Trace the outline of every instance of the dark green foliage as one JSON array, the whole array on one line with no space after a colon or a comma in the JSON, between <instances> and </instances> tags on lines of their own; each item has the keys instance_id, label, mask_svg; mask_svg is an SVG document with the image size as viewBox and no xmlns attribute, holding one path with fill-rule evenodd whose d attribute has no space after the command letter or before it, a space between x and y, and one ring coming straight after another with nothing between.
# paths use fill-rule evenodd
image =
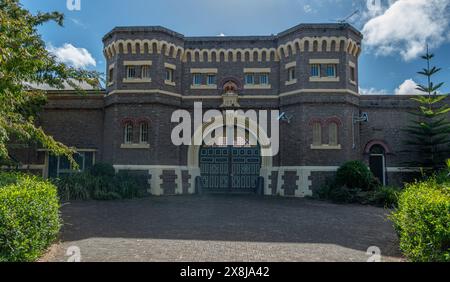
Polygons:
<instances>
[{"instance_id":1,"label":"dark green foliage","mask_svg":"<svg viewBox=\"0 0 450 282\"><path fill-rule=\"evenodd\" d=\"M370 204L384 207L389 208L393 208L397 207L398 202L398 198L401 191L398 187L394 187L389 186L385 187L380 187L373 192L368 200Z\"/></svg>"},{"instance_id":2,"label":"dark green foliage","mask_svg":"<svg viewBox=\"0 0 450 282\"><path fill-rule=\"evenodd\" d=\"M128 199L142 197L146 196L146 185L142 185L140 178L126 172L123 172L116 174L112 166L105 164L101 164L99 165L95 165L90 172L80 173L76 173L68 175L59 179L55 179L54 181L58 188L58 192L62 201L77 200L107 200Z\"/></svg>"},{"instance_id":3,"label":"dark green foliage","mask_svg":"<svg viewBox=\"0 0 450 282\"><path fill-rule=\"evenodd\" d=\"M114 168L111 164L101 163L96 163L90 170L90 174L94 176L101 176L110 177L114 177L116 173Z\"/></svg>"},{"instance_id":4,"label":"dark green foliage","mask_svg":"<svg viewBox=\"0 0 450 282\"><path fill-rule=\"evenodd\" d=\"M418 85L417 89L424 93L424 96L419 96L411 99L418 103L418 109L411 113L414 118L409 125L404 130L409 136L405 143L410 149L405 152L410 153L415 153L419 156L418 161L407 163L407 165L421 167L434 171L444 168L445 159L450 155L450 122L447 115L450 111L450 106L444 101L449 95L439 95L439 90L444 83L434 84L432 80L433 75L437 74L441 69L429 66L434 55L427 51L426 55L421 57L427 62L427 67L418 73L426 77L427 81L427 85Z\"/></svg>"},{"instance_id":5,"label":"dark green foliage","mask_svg":"<svg viewBox=\"0 0 450 282\"><path fill-rule=\"evenodd\" d=\"M359 161L351 161L346 163L338 169L336 176L336 186L341 187L345 186L352 189L360 189L366 191L372 190L377 186L374 183L374 177L370 170L365 164Z\"/></svg>"},{"instance_id":6,"label":"dark green foliage","mask_svg":"<svg viewBox=\"0 0 450 282\"><path fill-rule=\"evenodd\" d=\"M407 185L406 190L400 195L399 199L398 210L392 214L391 218L399 235L400 241L400 247L406 257L410 260L416 262L436 262L443 261L450 262L450 180L440 185L434 177L426 181Z\"/></svg>"},{"instance_id":7,"label":"dark green foliage","mask_svg":"<svg viewBox=\"0 0 450 282\"><path fill-rule=\"evenodd\" d=\"M32 14L23 7L18 0L1 0L0 5L0 145L0 162L7 162L10 158L11 148L8 146L12 139L17 140L25 144L32 142L37 142L45 148L57 155L64 155L68 157L72 164L76 166L73 156L74 151L45 133L43 129L37 125L38 114L46 102L47 96L45 92L32 87L33 84L46 84L53 87L62 88L65 82L74 88L81 91L78 86L80 82L85 82L96 88L100 85L101 76L99 73L74 68L58 61L56 57L47 50L45 43L38 32L40 26L49 21L53 21L62 26L63 21L63 15L57 12Z\"/></svg>"},{"instance_id":8,"label":"dark green foliage","mask_svg":"<svg viewBox=\"0 0 450 282\"><path fill-rule=\"evenodd\" d=\"M56 238L60 230L59 201L57 195L56 187L49 182L43 180L35 176L13 173L0 173L0 261L34 261L39 258L46 249Z\"/></svg>"}]
</instances>

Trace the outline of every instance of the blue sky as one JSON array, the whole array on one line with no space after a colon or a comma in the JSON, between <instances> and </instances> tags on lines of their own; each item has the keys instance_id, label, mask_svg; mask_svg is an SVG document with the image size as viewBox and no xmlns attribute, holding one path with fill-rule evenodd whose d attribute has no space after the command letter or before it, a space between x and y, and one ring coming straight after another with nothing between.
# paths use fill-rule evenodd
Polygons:
<instances>
[{"instance_id":1,"label":"blue sky","mask_svg":"<svg viewBox=\"0 0 450 282\"><path fill-rule=\"evenodd\" d=\"M81 10L70 11L67 7L67 0L20 0L24 7L34 12L59 11L66 15L65 26L62 28L53 23L42 26L40 31L49 48L63 60L74 65L105 72L105 61L103 55L101 37L116 26L145 25L161 25L188 36L217 35L266 35L275 34L300 23L332 22L346 17L354 11L360 12L348 20L365 35L364 50L360 58L360 88L363 93L414 94L414 82L423 82L423 78L415 73L424 66L424 62L418 58L427 42L436 56L435 63L444 70L435 78L436 82L446 82L443 92L450 92L450 0L318 0L314 1L302 0L125 0L81 0Z\"/></svg>"}]
</instances>

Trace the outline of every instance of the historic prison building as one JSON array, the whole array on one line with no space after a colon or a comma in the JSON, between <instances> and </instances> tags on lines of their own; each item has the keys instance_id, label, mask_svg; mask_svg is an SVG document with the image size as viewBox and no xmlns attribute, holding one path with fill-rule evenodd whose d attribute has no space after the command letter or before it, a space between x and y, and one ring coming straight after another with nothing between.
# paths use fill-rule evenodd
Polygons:
<instances>
[{"instance_id":1,"label":"historic prison building","mask_svg":"<svg viewBox=\"0 0 450 282\"><path fill-rule=\"evenodd\" d=\"M264 36L188 37L162 27L117 27L103 37L107 76L106 89L100 91L87 91L87 95L80 95L70 90L50 90L48 102L38 121L46 132L65 144L77 148L76 159L83 171L97 162L112 163L117 171L127 170L145 177L148 181L148 191L154 195L192 194L199 192L258 192L267 195L293 196L298 197L310 196L326 182L344 162L351 160L363 160L383 184L399 184L412 176L417 169L405 167L404 163L414 159L415 155L403 153L406 135L401 131L411 116L406 112L415 106L408 96L382 95L358 95L358 57L361 52L362 33L347 24L301 24L276 35ZM279 153L273 157L261 156L261 144L248 144L247 139L210 146L192 145L175 146L171 140L171 134L177 123L170 122L173 112L182 108L193 114L195 102L202 102L203 110L276 110L280 111L279 132ZM58 177L71 172L71 167L65 158L53 156L44 149L32 146L28 149L14 150L13 157L21 162L22 168L34 171L46 177ZM264 131L257 125L250 130L249 121L235 125L245 130L247 137L260 137L256 131ZM205 125L192 129L192 135L200 134Z\"/></svg>"}]
</instances>

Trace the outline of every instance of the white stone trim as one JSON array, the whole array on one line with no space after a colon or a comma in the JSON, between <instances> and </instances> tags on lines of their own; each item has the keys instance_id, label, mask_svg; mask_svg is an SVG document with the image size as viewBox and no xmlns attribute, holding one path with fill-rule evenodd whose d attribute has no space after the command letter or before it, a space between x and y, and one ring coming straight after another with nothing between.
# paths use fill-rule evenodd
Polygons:
<instances>
[{"instance_id":1,"label":"white stone trim","mask_svg":"<svg viewBox=\"0 0 450 282\"><path fill-rule=\"evenodd\" d=\"M190 87L190 89L195 90L217 90L217 85L215 84L206 84L196 85L192 84Z\"/></svg>"},{"instance_id":2,"label":"white stone trim","mask_svg":"<svg viewBox=\"0 0 450 282\"><path fill-rule=\"evenodd\" d=\"M259 90L264 89L262 90L267 90L272 88L270 84L245 84L244 87L244 89L249 90Z\"/></svg>"},{"instance_id":3,"label":"white stone trim","mask_svg":"<svg viewBox=\"0 0 450 282\"><path fill-rule=\"evenodd\" d=\"M244 68L244 73L271 73L271 68Z\"/></svg>"},{"instance_id":4,"label":"white stone trim","mask_svg":"<svg viewBox=\"0 0 450 282\"><path fill-rule=\"evenodd\" d=\"M176 87L174 86L176 86L176 82L175 81L165 80L164 83L167 85Z\"/></svg>"},{"instance_id":5,"label":"white stone trim","mask_svg":"<svg viewBox=\"0 0 450 282\"><path fill-rule=\"evenodd\" d=\"M134 83L151 83L152 81L152 79L150 78L144 78L146 79L140 78L124 78L123 81L123 83L131 84Z\"/></svg>"},{"instance_id":6,"label":"white stone trim","mask_svg":"<svg viewBox=\"0 0 450 282\"><path fill-rule=\"evenodd\" d=\"M322 145L311 145L311 149L314 150L341 150L342 148L342 146L340 145L333 146L331 145L324 144Z\"/></svg>"},{"instance_id":7,"label":"white stone trim","mask_svg":"<svg viewBox=\"0 0 450 282\"><path fill-rule=\"evenodd\" d=\"M245 61L246 54L249 54L249 62L255 61L262 62L263 53L265 53L266 61L271 61L272 54L275 54L274 61L279 61L283 52L286 58L289 56L289 50L292 50L292 56L300 52L310 52L314 51L314 46L317 42L317 52L345 52L357 57L361 52L361 46L351 38L331 36L313 37L307 37L297 38L280 45L276 48L252 48L219 49L215 48L209 49L185 49L172 43L162 40L137 39L133 40L129 39L124 40L122 39L112 42L104 48L104 54L109 59L121 53L129 54L128 45L131 45L131 53L136 55L138 44L140 47L140 54L145 54L145 45L147 45L148 53L153 54L153 45L156 45L156 53L161 54L163 49L166 49L163 55L174 58L178 58L184 62L187 62L188 54L191 56L191 62L195 62L197 55L200 62L204 62L204 55L206 54L208 62L212 62L213 53L215 54L216 62L220 62L222 53L225 62L236 62L239 54L242 62ZM331 50L332 41L335 43L335 50ZM343 41L345 48L341 50L340 46ZM326 51L322 48L324 43L326 43ZM254 55L256 51L256 58Z\"/></svg>"},{"instance_id":8,"label":"white stone trim","mask_svg":"<svg viewBox=\"0 0 450 282\"><path fill-rule=\"evenodd\" d=\"M353 61L349 61L349 65L350 67L354 67L356 70L356 65Z\"/></svg>"},{"instance_id":9,"label":"white stone trim","mask_svg":"<svg viewBox=\"0 0 450 282\"><path fill-rule=\"evenodd\" d=\"M338 82L340 81L340 77L310 77L309 80L311 82Z\"/></svg>"},{"instance_id":10,"label":"white stone trim","mask_svg":"<svg viewBox=\"0 0 450 282\"><path fill-rule=\"evenodd\" d=\"M176 65L168 63L164 63L164 67L167 68L174 70L176 70Z\"/></svg>"},{"instance_id":11,"label":"white stone trim","mask_svg":"<svg viewBox=\"0 0 450 282\"><path fill-rule=\"evenodd\" d=\"M287 86L292 85L297 83L297 79L292 79L294 80L287 81L285 82L285 86Z\"/></svg>"},{"instance_id":12,"label":"white stone trim","mask_svg":"<svg viewBox=\"0 0 450 282\"><path fill-rule=\"evenodd\" d=\"M281 93L280 92L279 97L291 96L292 95L304 93L347 93L359 96L359 94L349 89L299 89L301 90L296 90L288 92Z\"/></svg>"},{"instance_id":13,"label":"white stone trim","mask_svg":"<svg viewBox=\"0 0 450 282\"><path fill-rule=\"evenodd\" d=\"M292 67L296 67L297 63L296 61L292 61L294 62L287 63L285 66L285 68L286 70L292 68Z\"/></svg>"},{"instance_id":14,"label":"white stone trim","mask_svg":"<svg viewBox=\"0 0 450 282\"><path fill-rule=\"evenodd\" d=\"M155 93L166 95L175 97L180 98L182 98L182 95L180 94L168 91L156 89L152 89L150 90L114 90L107 94L107 96L115 94L157 94Z\"/></svg>"},{"instance_id":15,"label":"white stone trim","mask_svg":"<svg viewBox=\"0 0 450 282\"><path fill-rule=\"evenodd\" d=\"M216 68L191 68L190 71L191 74L197 73L200 74L216 74L218 73L218 69Z\"/></svg>"},{"instance_id":16,"label":"white stone trim","mask_svg":"<svg viewBox=\"0 0 450 282\"><path fill-rule=\"evenodd\" d=\"M126 66L141 66L146 65L150 66L152 65L152 61L150 60L135 60L137 61L125 60L127 61L123 61L123 65Z\"/></svg>"},{"instance_id":17,"label":"white stone trim","mask_svg":"<svg viewBox=\"0 0 450 282\"><path fill-rule=\"evenodd\" d=\"M121 144L120 148L123 149L148 149L150 148L150 144L144 143L140 144Z\"/></svg>"},{"instance_id":18,"label":"white stone trim","mask_svg":"<svg viewBox=\"0 0 450 282\"><path fill-rule=\"evenodd\" d=\"M309 64L339 64L340 62L340 60L338 59L310 59L309 62Z\"/></svg>"}]
</instances>

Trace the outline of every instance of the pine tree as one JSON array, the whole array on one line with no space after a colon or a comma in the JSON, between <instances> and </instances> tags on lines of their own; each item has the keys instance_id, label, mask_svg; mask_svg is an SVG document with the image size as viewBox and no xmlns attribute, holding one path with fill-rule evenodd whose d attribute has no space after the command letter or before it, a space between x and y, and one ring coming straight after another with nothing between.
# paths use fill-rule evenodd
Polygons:
<instances>
[{"instance_id":1,"label":"pine tree","mask_svg":"<svg viewBox=\"0 0 450 282\"><path fill-rule=\"evenodd\" d=\"M421 57L427 62L427 67L417 73L427 78L427 85L418 84L417 89L425 94L410 99L418 102L418 109L411 113L415 118L405 130L409 137L405 143L411 149L407 152L414 152L420 157L419 161L409 163L409 165L428 169L438 170L445 166L445 161L450 157L450 125L449 116L450 108L448 104L448 95L439 94L439 91L445 83L434 84L432 80L433 76L442 70L435 66L431 67L431 61L434 57L427 48L427 54Z\"/></svg>"}]
</instances>

